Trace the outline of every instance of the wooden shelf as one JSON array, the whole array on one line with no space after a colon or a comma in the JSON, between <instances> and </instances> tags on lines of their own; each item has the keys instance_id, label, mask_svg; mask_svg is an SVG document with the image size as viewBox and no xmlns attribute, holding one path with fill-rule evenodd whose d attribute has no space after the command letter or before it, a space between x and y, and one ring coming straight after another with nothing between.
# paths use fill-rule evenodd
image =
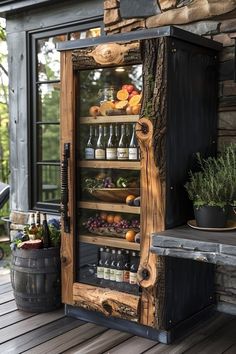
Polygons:
<instances>
[{"instance_id":1,"label":"wooden shelf","mask_svg":"<svg viewBox=\"0 0 236 354\"><path fill-rule=\"evenodd\" d=\"M104 236L88 234L82 234L84 235L79 235L79 241L82 242L101 246L105 246L109 247L120 248L137 251L141 250L140 249L140 244L133 242L129 242L122 238Z\"/></svg>"},{"instance_id":2,"label":"wooden shelf","mask_svg":"<svg viewBox=\"0 0 236 354\"><path fill-rule=\"evenodd\" d=\"M97 118L89 117L91 116L85 117L81 117L79 120L80 124L93 124L120 123L130 123L137 122L139 118L139 115L118 115L116 116L97 116Z\"/></svg>"},{"instance_id":3,"label":"wooden shelf","mask_svg":"<svg viewBox=\"0 0 236 354\"><path fill-rule=\"evenodd\" d=\"M81 208L86 209L101 210L114 212L131 213L136 214L140 214L140 207L130 206L127 205L123 203L112 203L89 201L80 201L78 205L80 209Z\"/></svg>"},{"instance_id":4,"label":"wooden shelf","mask_svg":"<svg viewBox=\"0 0 236 354\"><path fill-rule=\"evenodd\" d=\"M89 161L85 160L81 160L83 161L79 161L79 167L85 168L108 169L119 169L136 170L140 170L140 161L114 161L100 160L102 161L94 160Z\"/></svg>"}]
</instances>

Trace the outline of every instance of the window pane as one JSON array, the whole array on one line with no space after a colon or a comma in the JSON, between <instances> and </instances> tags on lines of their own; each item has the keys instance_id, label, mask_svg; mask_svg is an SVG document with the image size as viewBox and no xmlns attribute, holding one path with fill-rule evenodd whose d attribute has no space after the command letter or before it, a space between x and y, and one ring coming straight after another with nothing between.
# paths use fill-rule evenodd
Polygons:
<instances>
[{"instance_id":1,"label":"window pane","mask_svg":"<svg viewBox=\"0 0 236 354\"><path fill-rule=\"evenodd\" d=\"M65 35L56 36L44 39L37 40L37 47L38 69L38 81L46 81L58 79L60 78L60 53L56 49L56 43L67 40Z\"/></svg>"},{"instance_id":2,"label":"window pane","mask_svg":"<svg viewBox=\"0 0 236 354\"><path fill-rule=\"evenodd\" d=\"M101 36L101 28L97 27L97 28L88 29L83 31L78 32L74 32L70 34L70 40L75 40L88 38Z\"/></svg>"},{"instance_id":3,"label":"window pane","mask_svg":"<svg viewBox=\"0 0 236 354\"><path fill-rule=\"evenodd\" d=\"M61 202L60 201L60 166L41 165L43 166L38 166L37 174L38 176L38 202L57 203Z\"/></svg>"},{"instance_id":4,"label":"window pane","mask_svg":"<svg viewBox=\"0 0 236 354\"><path fill-rule=\"evenodd\" d=\"M38 108L37 121L50 122L59 122L60 114L59 110L60 98L60 83L52 83L50 84L42 84L38 85Z\"/></svg>"},{"instance_id":5,"label":"window pane","mask_svg":"<svg viewBox=\"0 0 236 354\"><path fill-rule=\"evenodd\" d=\"M59 158L60 152L60 133L59 129L60 129L59 125L52 125L48 124L46 125L41 124L43 125L38 125L38 137L37 141L38 153L38 161L59 161L60 157Z\"/></svg>"}]
</instances>

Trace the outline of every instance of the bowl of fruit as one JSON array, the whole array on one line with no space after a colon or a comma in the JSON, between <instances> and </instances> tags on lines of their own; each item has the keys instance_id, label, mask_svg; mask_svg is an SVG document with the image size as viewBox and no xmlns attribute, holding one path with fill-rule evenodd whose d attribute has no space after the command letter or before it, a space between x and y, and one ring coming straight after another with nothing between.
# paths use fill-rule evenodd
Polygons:
<instances>
[{"instance_id":1,"label":"bowl of fruit","mask_svg":"<svg viewBox=\"0 0 236 354\"><path fill-rule=\"evenodd\" d=\"M95 118L100 115L105 116L129 115L139 115L141 110L141 105L142 93L136 89L134 85L130 84L125 84L117 91L116 95L116 99L107 99L100 102L100 106L91 106L89 109L89 114Z\"/></svg>"},{"instance_id":2,"label":"bowl of fruit","mask_svg":"<svg viewBox=\"0 0 236 354\"><path fill-rule=\"evenodd\" d=\"M101 201L108 202L121 203L125 203L127 196L132 195L136 196L136 197L140 195L140 189L137 181L128 178L120 177L113 179L109 176L100 179L96 178L86 178L83 183L85 191L91 196Z\"/></svg>"},{"instance_id":3,"label":"bowl of fruit","mask_svg":"<svg viewBox=\"0 0 236 354\"><path fill-rule=\"evenodd\" d=\"M90 217L83 222L83 227L91 233L93 234L112 237L125 238L131 242L135 241L135 235L140 232L140 223L138 219L131 219L131 220L123 218L120 214L115 214L104 212L100 213Z\"/></svg>"}]
</instances>

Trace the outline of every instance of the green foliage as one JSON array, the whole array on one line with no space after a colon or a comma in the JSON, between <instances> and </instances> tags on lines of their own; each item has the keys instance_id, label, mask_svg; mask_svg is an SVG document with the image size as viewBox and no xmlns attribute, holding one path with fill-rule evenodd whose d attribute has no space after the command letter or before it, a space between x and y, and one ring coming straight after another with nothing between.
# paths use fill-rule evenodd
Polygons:
<instances>
[{"instance_id":1,"label":"green foliage","mask_svg":"<svg viewBox=\"0 0 236 354\"><path fill-rule=\"evenodd\" d=\"M225 148L223 152L216 158L211 157L207 159L202 159L199 154L197 154L198 160L202 171L196 173L190 172L190 181L185 184L185 187L189 195L190 200L193 200L194 206L199 207L206 205L223 207L229 204L234 204L236 199L236 145L231 144Z\"/></svg>"}]
</instances>

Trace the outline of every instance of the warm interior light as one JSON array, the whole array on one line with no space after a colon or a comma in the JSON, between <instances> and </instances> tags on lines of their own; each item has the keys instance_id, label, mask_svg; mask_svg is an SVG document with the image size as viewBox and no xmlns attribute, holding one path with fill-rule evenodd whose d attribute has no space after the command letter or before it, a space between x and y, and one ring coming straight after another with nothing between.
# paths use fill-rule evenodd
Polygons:
<instances>
[{"instance_id":1,"label":"warm interior light","mask_svg":"<svg viewBox=\"0 0 236 354\"><path fill-rule=\"evenodd\" d=\"M124 72L125 71L124 67L118 67L114 70L117 72Z\"/></svg>"}]
</instances>

